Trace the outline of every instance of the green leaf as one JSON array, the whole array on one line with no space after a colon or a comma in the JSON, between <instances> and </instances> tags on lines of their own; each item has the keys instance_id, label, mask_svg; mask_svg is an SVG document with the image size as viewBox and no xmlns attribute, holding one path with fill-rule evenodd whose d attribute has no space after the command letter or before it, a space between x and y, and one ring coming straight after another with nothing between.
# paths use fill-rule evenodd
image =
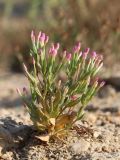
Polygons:
<instances>
[{"instance_id":1,"label":"green leaf","mask_svg":"<svg viewBox=\"0 0 120 160\"><path fill-rule=\"evenodd\" d=\"M57 89L55 96L55 98L53 104L55 107L56 109L56 107L59 103L61 99L61 93L60 89Z\"/></svg>"},{"instance_id":2,"label":"green leaf","mask_svg":"<svg viewBox=\"0 0 120 160\"><path fill-rule=\"evenodd\" d=\"M85 113L81 113L79 116L78 118L77 116L77 120L80 120L84 117Z\"/></svg>"},{"instance_id":3,"label":"green leaf","mask_svg":"<svg viewBox=\"0 0 120 160\"><path fill-rule=\"evenodd\" d=\"M81 98L79 98L77 99L72 101L68 103L65 107L66 108L72 107L76 105L80 102Z\"/></svg>"}]
</instances>

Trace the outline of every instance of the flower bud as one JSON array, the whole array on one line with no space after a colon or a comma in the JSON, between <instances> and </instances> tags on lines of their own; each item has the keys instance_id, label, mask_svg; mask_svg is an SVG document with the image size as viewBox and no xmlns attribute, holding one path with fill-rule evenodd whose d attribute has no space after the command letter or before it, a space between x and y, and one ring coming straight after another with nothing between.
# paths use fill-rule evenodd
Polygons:
<instances>
[{"instance_id":1,"label":"flower bud","mask_svg":"<svg viewBox=\"0 0 120 160\"><path fill-rule=\"evenodd\" d=\"M49 36L45 36L45 44L48 43L49 39Z\"/></svg>"},{"instance_id":2,"label":"flower bud","mask_svg":"<svg viewBox=\"0 0 120 160\"><path fill-rule=\"evenodd\" d=\"M35 35L33 30L32 29L31 35L31 39L33 44L35 44Z\"/></svg>"},{"instance_id":3,"label":"flower bud","mask_svg":"<svg viewBox=\"0 0 120 160\"><path fill-rule=\"evenodd\" d=\"M80 42L74 46L73 51L75 53L79 52L79 51L81 47L81 43Z\"/></svg>"},{"instance_id":4,"label":"flower bud","mask_svg":"<svg viewBox=\"0 0 120 160\"><path fill-rule=\"evenodd\" d=\"M72 56L72 54L71 53L67 53L66 56L66 58L69 62L71 60Z\"/></svg>"},{"instance_id":5,"label":"flower bud","mask_svg":"<svg viewBox=\"0 0 120 160\"><path fill-rule=\"evenodd\" d=\"M105 81L102 81L99 86L100 88L104 86L105 85Z\"/></svg>"},{"instance_id":6,"label":"flower bud","mask_svg":"<svg viewBox=\"0 0 120 160\"><path fill-rule=\"evenodd\" d=\"M41 33L41 35L39 39L40 43L44 44L45 38L45 36L46 38L45 33Z\"/></svg>"},{"instance_id":7,"label":"flower bud","mask_svg":"<svg viewBox=\"0 0 120 160\"><path fill-rule=\"evenodd\" d=\"M86 48L82 55L83 59L86 59L89 52L90 48Z\"/></svg>"},{"instance_id":8,"label":"flower bud","mask_svg":"<svg viewBox=\"0 0 120 160\"><path fill-rule=\"evenodd\" d=\"M54 56L58 55L57 54L57 50L55 49L53 50L52 50L51 54Z\"/></svg>"},{"instance_id":9,"label":"flower bud","mask_svg":"<svg viewBox=\"0 0 120 160\"><path fill-rule=\"evenodd\" d=\"M55 44L52 44L51 48L49 50L49 54L53 56L56 56L59 48L59 43Z\"/></svg>"},{"instance_id":10,"label":"flower bud","mask_svg":"<svg viewBox=\"0 0 120 160\"><path fill-rule=\"evenodd\" d=\"M55 45L54 43L54 47L57 51L59 49L60 45L61 44L57 43Z\"/></svg>"},{"instance_id":11,"label":"flower bud","mask_svg":"<svg viewBox=\"0 0 120 160\"><path fill-rule=\"evenodd\" d=\"M63 56L64 54L66 57L67 51L65 49L63 52Z\"/></svg>"},{"instance_id":12,"label":"flower bud","mask_svg":"<svg viewBox=\"0 0 120 160\"><path fill-rule=\"evenodd\" d=\"M86 52L88 54L90 50L90 48L86 48L84 52Z\"/></svg>"},{"instance_id":13,"label":"flower bud","mask_svg":"<svg viewBox=\"0 0 120 160\"><path fill-rule=\"evenodd\" d=\"M91 55L93 59L95 59L97 55L95 51L93 51Z\"/></svg>"},{"instance_id":14,"label":"flower bud","mask_svg":"<svg viewBox=\"0 0 120 160\"><path fill-rule=\"evenodd\" d=\"M57 54L57 50L53 48L50 48L49 50L49 54L53 56L56 56Z\"/></svg>"},{"instance_id":15,"label":"flower bud","mask_svg":"<svg viewBox=\"0 0 120 160\"><path fill-rule=\"evenodd\" d=\"M38 34L37 40L39 41L39 40L41 36L41 30Z\"/></svg>"},{"instance_id":16,"label":"flower bud","mask_svg":"<svg viewBox=\"0 0 120 160\"><path fill-rule=\"evenodd\" d=\"M77 96L76 95L72 95L71 97L71 101L72 99L73 101L77 99Z\"/></svg>"}]
</instances>

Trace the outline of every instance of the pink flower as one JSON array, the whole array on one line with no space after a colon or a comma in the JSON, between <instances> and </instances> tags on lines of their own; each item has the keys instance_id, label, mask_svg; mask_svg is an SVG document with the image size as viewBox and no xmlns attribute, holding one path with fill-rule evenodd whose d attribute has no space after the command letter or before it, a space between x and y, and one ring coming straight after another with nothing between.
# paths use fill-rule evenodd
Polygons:
<instances>
[{"instance_id":1,"label":"pink flower","mask_svg":"<svg viewBox=\"0 0 120 160\"><path fill-rule=\"evenodd\" d=\"M57 50L53 49L50 49L49 51L50 55L55 56L57 55Z\"/></svg>"},{"instance_id":2,"label":"pink flower","mask_svg":"<svg viewBox=\"0 0 120 160\"><path fill-rule=\"evenodd\" d=\"M66 56L67 60L70 61L72 57L72 54L71 53L67 53Z\"/></svg>"},{"instance_id":3,"label":"pink flower","mask_svg":"<svg viewBox=\"0 0 120 160\"><path fill-rule=\"evenodd\" d=\"M53 45L49 50L49 54L53 56L56 56L57 54L57 50L53 48L55 47Z\"/></svg>"},{"instance_id":4,"label":"pink flower","mask_svg":"<svg viewBox=\"0 0 120 160\"><path fill-rule=\"evenodd\" d=\"M86 48L84 52L86 52L88 54L90 50L90 48Z\"/></svg>"},{"instance_id":5,"label":"pink flower","mask_svg":"<svg viewBox=\"0 0 120 160\"><path fill-rule=\"evenodd\" d=\"M46 35L44 34L46 33L41 33L41 35L39 39L40 43L44 44Z\"/></svg>"},{"instance_id":6,"label":"pink flower","mask_svg":"<svg viewBox=\"0 0 120 160\"><path fill-rule=\"evenodd\" d=\"M91 54L92 58L95 59L97 55L95 51L94 50Z\"/></svg>"},{"instance_id":7,"label":"pink flower","mask_svg":"<svg viewBox=\"0 0 120 160\"><path fill-rule=\"evenodd\" d=\"M79 51L81 47L81 43L80 42L78 43L74 46L73 51L75 53L79 52Z\"/></svg>"},{"instance_id":8,"label":"pink flower","mask_svg":"<svg viewBox=\"0 0 120 160\"><path fill-rule=\"evenodd\" d=\"M73 101L77 99L77 96L76 95L72 95L71 98Z\"/></svg>"},{"instance_id":9,"label":"pink flower","mask_svg":"<svg viewBox=\"0 0 120 160\"><path fill-rule=\"evenodd\" d=\"M90 48L86 48L82 55L84 59L86 59L88 54L90 50Z\"/></svg>"},{"instance_id":10,"label":"pink flower","mask_svg":"<svg viewBox=\"0 0 120 160\"><path fill-rule=\"evenodd\" d=\"M56 56L58 52L59 47L59 43L55 44L52 44L51 48L49 50L49 54L53 56Z\"/></svg>"}]
</instances>

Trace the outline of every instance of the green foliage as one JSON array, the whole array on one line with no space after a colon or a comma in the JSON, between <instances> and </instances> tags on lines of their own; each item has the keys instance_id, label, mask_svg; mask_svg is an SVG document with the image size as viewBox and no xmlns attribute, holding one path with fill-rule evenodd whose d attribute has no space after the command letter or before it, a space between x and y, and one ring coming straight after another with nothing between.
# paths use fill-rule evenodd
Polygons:
<instances>
[{"instance_id":1,"label":"green foliage","mask_svg":"<svg viewBox=\"0 0 120 160\"><path fill-rule=\"evenodd\" d=\"M102 87L104 84L104 82L99 82L97 78L94 78L102 66L103 65L102 60L102 56L96 54L96 52L89 53L91 49L87 48L84 52L80 51L81 49L81 44L79 43L74 46L72 53L66 51L62 52L62 58L60 62L58 59L58 54L60 46L59 43L50 45L49 50L46 46L48 42L49 37L43 33L39 32L37 38L32 30L31 36L33 48L31 49L30 54L33 62L33 66L32 71L28 71L27 67L24 65L25 74L29 81L31 97L30 101L27 97L27 90L28 89L24 88L22 93L18 90L30 115L30 117L36 127L40 131L47 131L49 136L54 135L58 136L66 133L72 126L75 122L83 117L84 113L84 109L93 96L94 96L101 86ZM61 71L65 72L66 78L65 82L58 78ZM78 111L73 110L77 107Z\"/></svg>"}]
</instances>

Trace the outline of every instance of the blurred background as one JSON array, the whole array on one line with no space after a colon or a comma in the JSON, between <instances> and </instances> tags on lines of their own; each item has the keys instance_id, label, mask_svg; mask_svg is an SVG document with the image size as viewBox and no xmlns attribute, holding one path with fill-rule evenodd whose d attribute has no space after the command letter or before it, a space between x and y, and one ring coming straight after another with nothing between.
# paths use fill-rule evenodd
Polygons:
<instances>
[{"instance_id":1,"label":"blurred background","mask_svg":"<svg viewBox=\"0 0 120 160\"><path fill-rule=\"evenodd\" d=\"M83 125L88 126L94 126L98 131L97 136L103 138L95 139L95 146L90 144L90 149L93 156L98 155L97 159L120 159L120 93L120 0L0 0L0 126L1 124L1 118L9 117L18 122L22 122L25 124L31 124L28 113L23 105L20 96L16 93L16 88L22 89L23 87L30 88L27 79L23 73L21 62L24 61L27 66L30 66L31 61L29 57L29 53L31 46L31 40L30 38L31 30L35 30L36 33L42 31L49 35L51 42L60 42L62 48L70 51L74 44L79 40L82 44L82 49L89 47L98 53L103 54L104 58L104 66L100 73L100 78L106 82L106 84L98 93L88 105L86 109L85 119L88 122ZM25 152L29 154L33 157L44 151L44 148L34 152L33 147L29 147L32 151L27 151L23 145L16 143L19 148L24 147L19 155L24 155ZM55 144L57 151L54 152L58 157L59 151ZM12 146L14 160L15 153L20 149L14 151ZM87 149L86 155L89 156L89 149ZM62 154L68 155L68 150ZM53 148L52 152L50 152L54 159ZM70 159L79 158L77 152L77 156ZM83 142L84 146L79 148L87 148ZM105 155L105 157L100 158L100 155ZM100 141L99 146L96 142ZM25 145L29 145L25 141ZM100 134L98 133L100 128ZM9 160L11 159L9 155ZM2 159L7 159L6 157ZM7 120L10 121L10 118ZM60 154L61 158L62 153ZM84 159L83 155L82 159ZM48 155L48 148L47 153Z\"/></svg>"},{"instance_id":2,"label":"blurred background","mask_svg":"<svg viewBox=\"0 0 120 160\"><path fill-rule=\"evenodd\" d=\"M0 0L0 68L3 70L9 70L17 72L21 72L22 71L20 62L22 58L27 63L29 63L29 57L28 59L30 44L31 46L30 37L30 33L33 28L37 32L41 30L48 34L52 40L50 41L60 42L63 48L69 48L74 45L76 41L81 41L83 47L89 47L93 50L95 50L100 53L104 54L105 60L105 65L110 66L114 64L119 63L120 55L120 9L119 0L109 1L111 0L65 0L51 0L47 1L43 0Z\"/></svg>"}]
</instances>

